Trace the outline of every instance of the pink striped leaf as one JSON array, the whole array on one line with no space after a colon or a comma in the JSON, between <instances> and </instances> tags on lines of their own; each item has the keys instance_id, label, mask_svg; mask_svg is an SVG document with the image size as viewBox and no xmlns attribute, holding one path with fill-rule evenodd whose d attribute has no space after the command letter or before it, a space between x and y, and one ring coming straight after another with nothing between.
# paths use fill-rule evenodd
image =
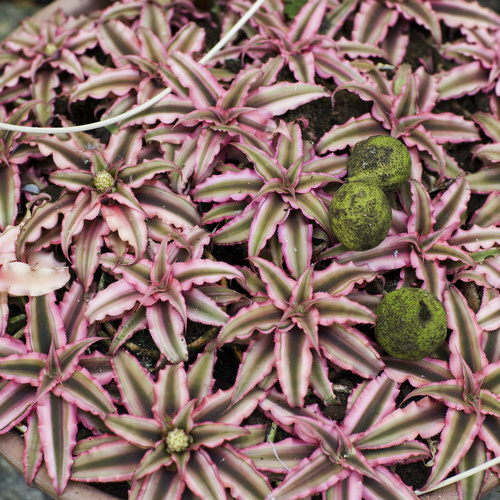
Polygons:
<instances>
[{"instance_id":1,"label":"pink striped leaf","mask_svg":"<svg viewBox=\"0 0 500 500\"><path fill-rule=\"evenodd\" d=\"M347 327L335 324L330 325L332 326L319 328L319 343L325 356L333 363L345 369L350 370L365 378L374 378L383 369L384 365L378 353L363 334L351 327Z\"/></svg>"},{"instance_id":2,"label":"pink striped leaf","mask_svg":"<svg viewBox=\"0 0 500 500\"><path fill-rule=\"evenodd\" d=\"M114 412L115 409L110 396L97 380L83 367L77 367L77 369L63 382L54 386L52 392L56 395L61 397L76 407L101 417L108 413Z\"/></svg>"},{"instance_id":3,"label":"pink striped leaf","mask_svg":"<svg viewBox=\"0 0 500 500\"><path fill-rule=\"evenodd\" d=\"M448 26L452 26L458 28L490 28L494 29L500 27L500 16L490 9L482 6L477 2L463 2L457 3L452 0L431 0L430 3L434 12L439 20L443 20Z\"/></svg>"},{"instance_id":4,"label":"pink striped leaf","mask_svg":"<svg viewBox=\"0 0 500 500\"><path fill-rule=\"evenodd\" d=\"M205 398L199 404L192 412L192 419L195 425L201 422L215 422L238 425L254 411L258 404L262 402L267 396L267 392L256 388L250 391L236 402L232 401L233 390L230 389L225 391L219 390Z\"/></svg>"},{"instance_id":5,"label":"pink striped leaf","mask_svg":"<svg viewBox=\"0 0 500 500\"><path fill-rule=\"evenodd\" d=\"M455 182L440 196L438 201L433 203L434 209L434 214L436 221L433 226L433 230L436 231L446 227L459 225L460 218L465 212L470 196L470 187L468 182L464 176ZM456 245L451 240L447 240L452 245Z\"/></svg>"},{"instance_id":6,"label":"pink striped leaf","mask_svg":"<svg viewBox=\"0 0 500 500\"><path fill-rule=\"evenodd\" d=\"M428 398L425 398L415 403L413 402L403 408L398 408L387 415L381 420L355 438L353 437L353 444L360 449L369 448L380 448L388 446L399 445L407 441L411 441L419 435L424 438L431 437L439 433L445 424L445 407L440 403L433 401Z\"/></svg>"},{"instance_id":7,"label":"pink striped leaf","mask_svg":"<svg viewBox=\"0 0 500 500\"><path fill-rule=\"evenodd\" d=\"M473 373L480 372L488 363L482 347L483 337L483 331L478 324L477 320L462 294L453 285L445 293L445 303L444 303L448 318L448 326L453 330L449 340L449 345L452 353L450 357L450 368L455 377L461 377L462 373L461 366L457 354L461 356Z\"/></svg>"},{"instance_id":8,"label":"pink striped leaf","mask_svg":"<svg viewBox=\"0 0 500 500\"><path fill-rule=\"evenodd\" d=\"M246 207L241 214L235 217L212 235L212 242L219 244L229 244L240 243L248 240L252 223L259 206L257 202L246 204Z\"/></svg>"},{"instance_id":9,"label":"pink striped leaf","mask_svg":"<svg viewBox=\"0 0 500 500\"><path fill-rule=\"evenodd\" d=\"M500 237L500 230L497 226L481 227L474 225L469 230L464 230L459 228L447 241L452 245L463 246L470 252L474 252L483 249L488 249L497 243Z\"/></svg>"},{"instance_id":10,"label":"pink striped leaf","mask_svg":"<svg viewBox=\"0 0 500 500\"><path fill-rule=\"evenodd\" d=\"M408 146L416 146L419 151L428 153L435 161L438 167L438 172L441 178L444 176L446 169L446 162L443 148L438 144L424 128L419 126L411 130L408 135L405 136L405 141Z\"/></svg>"},{"instance_id":11,"label":"pink striped leaf","mask_svg":"<svg viewBox=\"0 0 500 500\"><path fill-rule=\"evenodd\" d=\"M231 199L236 201L243 200L249 195L253 197L256 195L263 184L262 178L252 170L248 169L244 169L238 172L227 172L220 175L211 176L201 184L197 185L191 193L194 201L203 201L226 202Z\"/></svg>"},{"instance_id":12,"label":"pink striped leaf","mask_svg":"<svg viewBox=\"0 0 500 500\"><path fill-rule=\"evenodd\" d=\"M204 398L211 394L215 381L213 377L213 372L216 360L216 344L214 339L209 342L203 353L199 354L194 363L190 365L187 375L187 380L186 380L188 392L191 399Z\"/></svg>"},{"instance_id":13,"label":"pink striped leaf","mask_svg":"<svg viewBox=\"0 0 500 500\"><path fill-rule=\"evenodd\" d=\"M226 441L231 441L231 440L249 433L245 428L238 425L234 425L225 423L206 422L204 423L199 423L191 429L190 434L193 440L191 445L193 449L199 449L201 446L211 448L216 448Z\"/></svg>"},{"instance_id":14,"label":"pink striped leaf","mask_svg":"<svg viewBox=\"0 0 500 500\"><path fill-rule=\"evenodd\" d=\"M135 257L135 261L138 261L144 254L147 244L147 230L144 215L136 210L124 205L103 205L101 207L101 213L111 231L117 231L121 239L126 242L134 249Z\"/></svg>"},{"instance_id":15,"label":"pink striped leaf","mask_svg":"<svg viewBox=\"0 0 500 500\"><path fill-rule=\"evenodd\" d=\"M440 76L438 89L440 100L445 100L460 97L466 94L473 94L484 88L488 87L489 83L488 75L488 71L482 67L478 60L470 63L464 64L451 69L447 72L443 72Z\"/></svg>"},{"instance_id":16,"label":"pink striped leaf","mask_svg":"<svg viewBox=\"0 0 500 500\"><path fill-rule=\"evenodd\" d=\"M389 28L393 26L398 21L398 15L396 11L387 9L383 4L373 0L369 0L361 3L359 11L356 15L354 20L353 39L366 43L377 45L380 41L384 39Z\"/></svg>"},{"instance_id":17,"label":"pink striped leaf","mask_svg":"<svg viewBox=\"0 0 500 500\"><path fill-rule=\"evenodd\" d=\"M213 462L217 464L217 469L220 479L226 488L230 489L233 496L239 500L259 500L268 496L271 491L268 480L258 472L252 462L244 455L237 451L230 445L222 447L206 450Z\"/></svg>"},{"instance_id":18,"label":"pink striped leaf","mask_svg":"<svg viewBox=\"0 0 500 500\"><path fill-rule=\"evenodd\" d=\"M215 106L218 100L219 96L224 94L224 90L217 80L207 68L193 60L188 54L184 54L177 52L173 52L168 59L168 65L177 77L182 85L189 89L190 98L197 109L201 109Z\"/></svg>"},{"instance_id":19,"label":"pink striped leaf","mask_svg":"<svg viewBox=\"0 0 500 500\"><path fill-rule=\"evenodd\" d=\"M135 357L124 350L120 350L112 357L112 364L116 381L122 397L122 401L126 408L129 414L151 419L153 415L152 408L155 402L153 391L153 382L150 375L140 364Z\"/></svg>"},{"instance_id":20,"label":"pink striped leaf","mask_svg":"<svg viewBox=\"0 0 500 500\"><path fill-rule=\"evenodd\" d=\"M486 443L487 447L494 452L497 457L500 452L500 443L499 436L500 420L495 416L490 415L486 415L484 419L481 427L478 433L478 438Z\"/></svg>"},{"instance_id":21,"label":"pink striped leaf","mask_svg":"<svg viewBox=\"0 0 500 500\"><path fill-rule=\"evenodd\" d=\"M422 2L418 0L409 0L402 4L398 3L394 4L395 9L403 13L404 17L410 20L414 20L418 24L423 26L431 32L431 34L438 46L441 46L441 31L438 18L436 20L436 15L432 8L431 2Z\"/></svg>"},{"instance_id":22,"label":"pink striped leaf","mask_svg":"<svg viewBox=\"0 0 500 500\"><path fill-rule=\"evenodd\" d=\"M490 414L499 417L500 415L500 400L498 396L492 392L484 389L479 390L479 396L478 398L480 402L481 412L484 414Z\"/></svg>"},{"instance_id":23,"label":"pink striped leaf","mask_svg":"<svg viewBox=\"0 0 500 500\"><path fill-rule=\"evenodd\" d=\"M386 467L379 466L375 468L378 475L377 480L367 477L363 478L364 495L370 500L414 500L417 498L411 489L405 484L403 482L399 476L390 472Z\"/></svg>"},{"instance_id":24,"label":"pink striped leaf","mask_svg":"<svg viewBox=\"0 0 500 500\"><path fill-rule=\"evenodd\" d=\"M31 487L34 478L41 464L43 457L42 447L40 437L37 412L31 412L27 419L28 423L27 429L24 435L25 442L25 446L23 454L23 463L25 472L24 476L27 484Z\"/></svg>"},{"instance_id":25,"label":"pink striped leaf","mask_svg":"<svg viewBox=\"0 0 500 500\"><path fill-rule=\"evenodd\" d=\"M290 110L295 109L304 104L323 97L329 97L330 95L324 88L318 85L307 83L299 83L282 82L269 86L261 86L249 94L246 102L246 106L265 109L275 116L279 116Z\"/></svg>"},{"instance_id":26,"label":"pink striped leaf","mask_svg":"<svg viewBox=\"0 0 500 500\"><path fill-rule=\"evenodd\" d=\"M72 242L73 237L81 232L86 220L93 220L99 215L101 207L101 196L94 191L81 191L75 201L72 209L65 214L62 225L62 231L61 244L64 255L69 259L69 248Z\"/></svg>"},{"instance_id":27,"label":"pink striped leaf","mask_svg":"<svg viewBox=\"0 0 500 500\"><path fill-rule=\"evenodd\" d=\"M4 231L9 225L14 224L18 211L17 209L20 198L20 190L21 186L18 168L15 164L5 164L0 169L0 230Z\"/></svg>"},{"instance_id":28,"label":"pink striped leaf","mask_svg":"<svg viewBox=\"0 0 500 500\"><path fill-rule=\"evenodd\" d=\"M0 391L0 433L6 433L22 420L29 414L36 403L37 397L37 393L36 389L27 384L21 384L11 381L5 384Z\"/></svg>"},{"instance_id":29,"label":"pink striped leaf","mask_svg":"<svg viewBox=\"0 0 500 500\"><path fill-rule=\"evenodd\" d=\"M425 487L419 490L424 492L426 488L435 485L445 478L448 474L458 463L461 457L465 454L472 444L480 428L483 419L474 412L470 413L449 409L446 415L445 426L440 436L440 441L431 474L426 483Z\"/></svg>"},{"instance_id":30,"label":"pink striped leaf","mask_svg":"<svg viewBox=\"0 0 500 500\"><path fill-rule=\"evenodd\" d=\"M346 478L350 473L349 469L344 469L341 465L334 462L321 449L317 449L309 458L305 458L298 466L292 469L287 475L284 481L276 488L272 492L272 497L278 500L294 500L304 498L326 490L338 482Z\"/></svg>"},{"instance_id":31,"label":"pink striped leaf","mask_svg":"<svg viewBox=\"0 0 500 500\"><path fill-rule=\"evenodd\" d=\"M89 97L97 98L97 99L105 97L111 92L117 96L122 96L128 94L133 89L137 89L143 77L139 71L129 66L123 66L119 68L107 68L97 75L90 75L84 82L77 84L73 92L70 97L71 101L83 100Z\"/></svg>"},{"instance_id":32,"label":"pink striped leaf","mask_svg":"<svg viewBox=\"0 0 500 500\"><path fill-rule=\"evenodd\" d=\"M157 216L164 222L182 228L189 228L200 225L200 216L195 206L185 196L181 196L174 193L167 187L159 182L145 184L133 191L138 202L147 214L151 217Z\"/></svg>"},{"instance_id":33,"label":"pink striped leaf","mask_svg":"<svg viewBox=\"0 0 500 500\"><path fill-rule=\"evenodd\" d=\"M405 441L404 443L379 449L363 449L363 455L371 465L375 467L380 465L391 466L397 463L404 463L410 461L415 461L429 459L431 454L427 445L416 440L411 441Z\"/></svg>"},{"instance_id":34,"label":"pink striped leaf","mask_svg":"<svg viewBox=\"0 0 500 500\"><path fill-rule=\"evenodd\" d=\"M379 135L385 133L383 127L368 113L356 118L351 118L345 123L340 125L336 125L320 139L316 147L316 151L321 154L327 151L331 151L342 150L349 146L352 147L359 141L367 138L373 135Z\"/></svg>"},{"instance_id":35,"label":"pink striped leaf","mask_svg":"<svg viewBox=\"0 0 500 500\"><path fill-rule=\"evenodd\" d=\"M202 498L209 500L220 500L226 498L225 489L216 471L217 470L208 453L203 450L198 450L191 453L189 460L186 465L184 480L192 492Z\"/></svg>"},{"instance_id":36,"label":"pink striped leaf","mask_svg":"<svg viewBox=\"0 0 500 500\"><path fill-rule=\"evenodd\" d=\"M461 459L457 467L459 474L467 471L483 464L488 461L488 453L485 444L479 439L475 439L471 447ZM486 471L482 471L462 480L459 483L459 491L463 498L469 498L480 497L486 475Z\"/></svg>"},{"instance_id":37,"label":"pink striped leaf","mask_svg":"<svg viewBox=\"0 0 500 500\"><path fill-rule=\"evenodd\" d=\"M155 399L152 410L158 421L162 421L166 415L172 416L178 413L190 400L190 394L188 390L186 373L181 363L174 365L169 365L160 371L158 379L153 388Z\"/></svg>"},{"instance_id":38,"label":"pink striped leaf","mask_svg":"<svg viewBox=\"0 0 500 500\"><path fill-rule=\"evenodd\" d=\"M267 302L263 304L255 303L247 308L242 309L232 318L228 322L221 330L218 337L217 344L219 346L232 341L236 338L247 338L256 330L265 333L269 333L273 331L282 319L283 311L278 308L271 302Z\"/></svg>"},{"instance_id":39,"label":"pink striped leaf","mask_svg":"<svg viewBox=\"0 0 500 500\"><path fill-rule=\"evenodd\" d=\"M368 308L348 299L345 297L333 297L329 294L323 292L319 292L313 295L313 308L317 309L320 315L319 324L326 326L336 323L342 324L363 323L370 323L374 324L376 321L376 317Z\"/></svg>"},{"instance_id":40,"label":"pink striped leaf","mask_svg":"<svg viewBox=\"0 0 500 500\"><path fill-rule=\"evenodd\" d=\"M114 442L104 444L90 448L89 450L75 457L73 463L71 470L71 479L76 481L111 482L130 480L144 455L144 450L123 440L119 440Z\"/></svg>"},{"instance_id":41,"label":"pink striped leaf","mask_svg":"<svg viewBox=\"0 0 500 500\"><path fill-rule=\"evenodd\" d=\"M358 385L349 398L348 402L346 415L342 423L342 428L343 432L351 434L362 433L391 413L395 410L395 402L398 392L396 383L391 380L384 373L372 380Z\"/></svg>"},{"instance_id":42,"label":"pink striped leaf","mask_svg":"<svg viewBox=\"0 0 500 500\"><path fill-rule=\"evenodd\" d=\"M350 64L348 60L340 57L333 49L327 50L322 50L314 53L314 61L316 73L323 78L327 79L332 77L337 84L340 85L352 81L362 83L364 79L360 72L355 66ZM366 50L366 44L358 44L359 47ZM383 53L383 51L377 48L373 48L374 51ZM343 49L346 49L345 44Z\"/></svg>"},{"instance_id":43,"label":"pink striped leaf","mask_svg":"<svg viewBox=\"0 0 500 500\"><path fill-rule=\"evenodd\" d=\"M339 295L346 295L351 292L355 285L371 281L375 278L376 274L365 265L358 266L351 264L340 265L334 261L325 269L318 271L314 271L313 276L313 288L314 292L326 292L334 296Z\"/></svg>"},{"instance_id":44,"label":"pink striped leaf","mask_svg":"<svg viewBox=\"0 0 500 500\"><path fill-rule=\"evenodd\" d=\"M139 42L135 32L122 22L115 19L111 19L106 22L100 23L97 32L99 43L104 52L112 56L114 62L116 67L121 67L124 63L124 57L128 55L140 55Z\"/></svg>"},{"instance_id":45,"label":"pink striped leaf","mask_svg":"<svg viewBox=\"0 0 500 500\"><path fill-rule=\"evenodd\" d=\"M45 367L47 363L46 357L39 353L34 352L20 355L13 354L9 356L0 359L0 376L6 380L12 380L21 384L29 384L36 387L38 384L40 373Z\"/></svg>"},{"instance_id":46,"label":"pink striped leaf","mask_svg":"<svg viewBox=\"0 0 500 500\"><path fill-rule=\"evenodd\" d=\"M274 338L270 335L264 335L259 338L251 342L243 357L242 361L239 367L237 376L234 387L233 401L237 401L263 380L271 371L275 364L274 349Z\"/></svg>"},{"instance_id":47,"label":"pink striped leaf","mask_svg":"<svg viewBox=\"0 0 500 500\"><path fill-rule=\"evenodd\" d=\"M89 289L99 264L99 256L100 250L103 244L103 237L110 233L110 228L101 218L90 221L85 221L81 232L77 235L73 258L74 267L81 282L86 292Z\"/></svg>"},{"instance_id":48,"label":"pink striped leaf","mask_svg":"<svg viewBox=\"0 0 500 500\"><path fill-rule=\"evenodd\" d=\"M298 465L305 458L311 455L316 450L316 445L311 443L306 443L295 438L287 438L275 443L267 442L254 446L243 449L242 452L254 462L258 469L271 472L284 474L287 470L285 466L290 470Z\"/></svg>"},{"instance_id":49,"label":"pink striped leaf","mask_svg":"<svg viewBox=\"0 0 500 500\"><path fill-rule=\"evenodd\" d=\"M162 497L174 500L181 500L185 490L185 485L182 481L181 477L176 472L172 472L164 467L163 467L148 475L133 482L129 493L136 498L160 498Z\"/></svg>"},{"instance_id":50,"label":"pink striped leaf","mask_svg":"<svg viewBox=\"0 0 500 500\"><path fill-rule=\"evenodd\" d=\"M193 259L188 262L176 262L171 265L172 275L180 282L182 291L191 289L195 285L200 285L206 283L215 283L224 278L231 279L244 279L242 274L233 266L224 262L217 262L206 259Z\"/></svg>"},{"instance_id":51,"label":"pink striped leaf","mask_svg":"<svg viewBox=\"0 0 500 500\"><path fill-rule=\"evenodd\" d=\"M72 209L75 199L74 195L67 194L62 196L57 202L51 203L47 203L41 207L37 208L30 219L23 225L23 230L17 239L15 251L17 260L21 259L26 249L26 244L37 240L41 235L43 229L52 229L58 224L59 213L65 213Z\"/></svg>"},{"instance_id":52,"label":"pink striped leaf","mask_svg":"<svg viewBox=\"0 0 500 500\"><path fill-rule=\"evenodd\" d=\"M300 216L298 212L292 211L286 221L278 227L278 234L279 240L282 246L284 258L288 268L295 279L298 279L305 271L310 264L312 253L312 225L307 223L305 219Z\"/></svg>"},{"instance_id":53,"label":"pink striped leaf","mask_svg":"<svg viewBox=\"0 0 500 500\"><path fill-rule=\"evenodd\" d=\"M214 301L198 289L192 289L184 292L183 294L186 304L187 317L192 321L208 325L221 326L225 325L229 317Z\"/></svg>"},{"instance_id":54,"label":"pink striped leaf","mask_svg":"<svg viewBox=\"0 0 500 500\"><path fill-rule=\"evenodd\" d=\"M500 328L500 297L496 297L490 301L479 310L476 316L477 321L479 326L484 329L489 331L493 331Z\"/></svg>"},{"instance_id":55,"label":"pink striped leaf","mask_svg":"<svg viewBox=\"0 0 500 500\"><path fill-rule=\"evenodd\" d=\"M310 380L310 385L316 394L324 403L327 406L338 404L340 404L333 390L332 384L329 377L330 368L325 357L323 357L316 351L312 351L313 359Z\"/></svg>"},{"instance_id":56,"label":"pink striped leaf","mask_svg":"<svg viewBox=\"0 0 500 500\"><path fill-rule=\"evenodd\" d=\"M259 270L262 279L266 285L267 292L270 298L276 306L283 310L286 310L291 299L295 283L292 279L288 277L284 271L265 259L254 257L250 260Z\"/></svg>"},{"instance_id":57,"label":"pink striped leaf","mask_svg":"<svg viewBox=\"0 0 500 500\"><path fill-rule=\"evenodd\" d=\"M37 413L39 421L40 439L44 454L44 459L55 490L60 495L65 488L70 477L70 469L73 463L72 450L76 443L77 421L77 408L64 400L52 394L48 393L41 398L37 404Z\"/></svg>"},{"instance_id":58,"label":"pink striped leaf","mask_svg":"<svg viewBox=\"0 0 500 500\"><path fill-rule=\"evenodd\" d=\"M181 316L174 308L170 302L157 302L146 309L146 314L151 335L156 345L164 356L172 363L178 363L182 361L186 361L188 358L187 344L184 336L185 324Z\"/></svg>"},{"instance_id":59,"label":"pink striped leaf","mask_svg":"<svg viewBox=\"0 0 500 500\"><path fill-rule=\"evenodd\" d=\"M277 336L275 351L276 361L276 366L281 387L285 395L290 406L302 406L308 388L312 365L312 355L310 350L312 343L302 330L296 327L292 327L289 331L282 333Z\"/></svg>"},{"instance_id":60,"label":"pink striped leaf","mask_svg":"<svg viewBox=\"0 0 500 500\"><path fill-rule=\"evenodd\" d=\"M14 337L4 335L0 337L0 357L3 358L15 354L19 355L26 354L27 351L25 343Z\"/></svg>"},{"instance_id":61,"label":"pink striped leaf","mask_svg":"<svg viewBox=\"0 0 500 500\"><path fill-rule=\"evenodd\" d=\"M250 231L248 239L250 256L258 256L260 252L264 247L266 243L275 233L277 225L284 221L287 217L289 212L289 208L287 203L283 201L280 197L273 193L266 196L264 200L259 206L250 227Z\"/></svg>"},{"instance_id":62,"label":"pink striped leaf","mask_svg":"<svg viewBox=\"0 0 500 500\"><path fill-rule=\"evenodd\" d=\"M105 420L106 426L115 433L132 444L142 448L149 448L159 441L163 438L163 432L162 428L156 420L133 415L120 415L108 414Z\"/></svg>"},{"instance_id":63,"label":"pink striped leaf","mask_svg":"<svg viewBox=\"0 0 500 500\"><path fill-rule=\"evenodd\" d=\"M408 266L410 262L410 246L405 240L396 236L390 237L390 236L385 239L383 244L372 249L361 252L344 252L341 257L337 259L337 264L346 264L350 262L354 264L366 264L372 271L377 272L381 270L397 269Z\"/></svg>"},{"instance_id":64,"label":"pink striped leaf","mask_svg":"<svg viewBox=\"0 0 500 500\"><path fill-rule=\"evenodd\" d=\"M26 343L29 351L47 354L52 346L57 349L66 345L66 334L64 330L64 326L60 312L56 302L55 294L53 292L42 296L30 298L26 309L28 320L27 326L25 331L26 337Z\"/></svg>"},{"instance_id":65,"label":"pink striped leaf","mask_svg":"<svg viewBox=\"0 0 500 500\"><path fill-rule=\"evenodd\" d=\"M297 193L294 197L286 195L284 197L292 207L299 210L309 219L318 223L327 234L331 241L334 239L330 221L327 209L319 197L312 192L305 193Z\"/></svg>"},{"instance_id":66,"label":"pink striped leaf","mask_svg":"<svg viewBox=\"0 0 500 500\"><path fill-rule=\"evenodd\" d=\"M414 361L400 360L396 358L388 357L384 359L386 364L385 369L385 373L392 379L401 384L407 379L413 387L420 387L429 383L444 382L453 378L453 374L449 370L446 362L428 357L418 361Z\"/></svg>"},{"instance_id":67,"label":"pink striped leaf","mask_svg":"<svg viewBox=\"0 0 500 500\"><path fill-rule=\"evenodd\" d=\"M475 122L480 126L482 131L490 138L496 143L496 142L500 141L500 121L496 117L489 113L481 112L475 112L472 116ZM481 49L485 49L482 46Z\"/></svg>"},{"instance_id":68,"label":"pink striped leaf","mask_svg":"<svg viewBox=\"0 0 500 500\"><path fill-rule=\"evenodd\" d=\"M430 113L422 113L413 117L404 118L398 123L404 128L410 126L415 126L420 123L424 128L438 144L443 144L449 142L453 143L466 142L471 142L480 140L479 132L473 121L465 119L458 115L447 113L434 114Z\"/></svg>"},{"instance_id":69,"label":"pink striped leaf","mask_svg":"<svg viewBox=\"0 0 500 500\"><path fill-rule=\"evenodd\" d=\"M467 176L471 187L471 191L475 193L486 193L488 194L494 191L497 191L500 186L500 167L496 166L492 166L494 167L483 168L476 172ZM493 161L497 161L494 158Z\"/></svg>"},{"instance_id":70,"label":"pink striped leaf","mask_svg":"<svg viewBox=\"0 0 500 500\"><path fill-rule=\"evenodd\" d=\"M136 290L136 288L123 279L116 282L112 283L105 289L101 291L89 302L85 316L91 324L97 321L101 321L107 318L120 316L126 311L130 310L138 302L142 301L144 295Z\"/></svg>"},{"instance_id":71,"label":"pink striped leaf","mask_svg":"<svg viewBox=\"0 0 500 500\"><path fill-rule=\"evenodd\" d=\"M64 286L70 279L68 268L63 266L54 268L50 267L32 266L24 262L6 262L0 266L0 293L4 292L14 296L28 296L35 297L50 293Z\"/></svg>"}]
</instances>

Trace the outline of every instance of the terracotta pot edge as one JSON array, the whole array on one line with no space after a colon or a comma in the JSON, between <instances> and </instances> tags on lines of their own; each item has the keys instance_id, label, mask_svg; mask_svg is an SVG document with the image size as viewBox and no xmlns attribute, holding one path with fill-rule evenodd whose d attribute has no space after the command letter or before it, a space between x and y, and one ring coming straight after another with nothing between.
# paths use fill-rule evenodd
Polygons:
<instances>
[{"instance_id":1,"label":"terracotta pot edge","mask_svg":"<svg viewBox=\"0 0 500 500\"><path fill-rule=\"evenodd\" d=\"M49 475L46 467L43 463L39 469L32 484L57 500L80 500L87 498L94 500L116 500L116 497L97 489L84 482L69 481L67 487L61 495L57 494L52 484L52 480ZM24 447L24 439L13 431L0 435L0 455L24 477L23 457Z\"/></svg>"}]
</instances>

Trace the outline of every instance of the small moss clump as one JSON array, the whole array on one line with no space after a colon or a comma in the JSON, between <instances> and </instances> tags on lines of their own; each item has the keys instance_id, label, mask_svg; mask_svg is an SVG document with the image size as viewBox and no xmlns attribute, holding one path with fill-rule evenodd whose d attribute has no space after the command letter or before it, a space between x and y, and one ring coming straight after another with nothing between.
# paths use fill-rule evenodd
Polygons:
<instances>
[{"instance_id":1,"label":"small moss clump","mask_svg":"<svg viewBox=\"0 0 500 500\"><path fill-rule=\"evenodd\" d=\"M352 153L347 162L347 173L351 181L361 181L375 184L387 193L395 190L403 184L409 178L411 167L411 158L407 148L402 142L390 136L377 135L358 142L354 147Z\"/></svg>"},{"instance_id":2,"label":"small moss clump","mask_svg":"<svg viewBox=\"0 0 500 500\"><path fill-rule=\"evenodd\" d=\"M389 293L381 301L376 311L377 321L375 328L375 337L378 344L388 352L391 356L407 360L418 360L430 355L440 346L447 336L447 328L446 313L443 306L436 296L429 292L418 288L402 288Z\"/></svg>"},{"instance_id":3,"label":"small moss clump","mask_svg":"<svg viewBox=\"0 0 500 500\"><path fill-rule=\"evenodd\" d=\"M388 233L391 225L392 217L391 207L387 198L382 190L376 186L362 182L350 182L341 186L334 195L330 207L330 216L333 232L342 244L350 250L366 250L374 247L381 243Z\"/></svg>"}]
</instances>

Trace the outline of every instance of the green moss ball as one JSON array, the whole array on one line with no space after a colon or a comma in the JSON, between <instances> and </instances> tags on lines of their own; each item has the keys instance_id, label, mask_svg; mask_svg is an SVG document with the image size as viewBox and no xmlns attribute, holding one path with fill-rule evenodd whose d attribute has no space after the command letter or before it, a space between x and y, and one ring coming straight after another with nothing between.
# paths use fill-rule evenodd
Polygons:
<instances>
[{"instance_id":1,"label":"green moss ball","mask_svg":"<svg viewBox=\"0 0 500 500\"><path fill-rule=\"evenodd\" d=\"M443 306L436 296L429 292L418 288L402 288L389 293L381 301L376 311L377 321L375 328L375 337L378 344L393 357L409 360L418 360L430 355L440 346L447 336L447 328L446 313Z\"/></svg>"},{"instance_id":2,"label":"green moss ball","mask_svg":"<svg viewBox=\"0 0 500 500\"><path fill-rule=\"evenodd\" d=\"M350 250L365 250L373 248L380 244L387 235L391 226L392 214L389 202L383 191L376 186L361 182L350 182L341 186L334 195L330 207L330 218L334 234L342 244Z\"/></svg>"},{"instance_id":3,"label":"green moss ball","mask_svg":"<svg viewBox=\"0 0 500 500\"><path fill-rule=\"evenodd\" d=\"M402 142L390 136L378 135L380 136L373 136L365 140L358 142L354 147L347 163L347 174L351 180L363 181L377 184L381 189L387 193L395 190L403 184L409 178L411 167L411 158L407 148Z\"/></svg>"}]
</instances>

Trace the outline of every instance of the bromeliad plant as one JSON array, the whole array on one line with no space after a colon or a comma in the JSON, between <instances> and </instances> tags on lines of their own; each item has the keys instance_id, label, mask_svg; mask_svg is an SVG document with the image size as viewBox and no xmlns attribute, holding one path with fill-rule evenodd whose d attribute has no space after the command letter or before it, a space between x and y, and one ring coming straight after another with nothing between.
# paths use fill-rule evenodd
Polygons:
<instances>
[{"instance_id":1,"label":"bromeliad plant","mask_svg":"<svg viewBox=\"0 0 500 500\"><path fill-rule=\"evenodd\" d=\"M475 467L500 454L499 429L500 178L500 118L497 41L500 37L500 16L466 0L357 1L220 0L211 2L126 0L110 2L102 10L76 18L61 12L46 22L28 21L1 46L0 63L0 211L0 431L25 434L24 478L34 484L44 462L58 496L70 482L117 483L130 499L241 498L294 498L410 499L438 487L448 474ZM407 146L412 162L409 180L387 195L392 220L389 232L374 249L350 252L340 243L329 214L330 201L343 183L355 183L358 176L347 176L346 165L353 145L374 135L389 135ZM439 350L417 362L391 358L375 341L376 309L386 292L405 287L424 288L444 304L449 333ZM487 472L462 480L456 494L467 500L482 496ZM208 50L214 40L241 28L240 34L215 53ZM239 19L247 10L254 15L245 27Z\"/></svg>"}]
</instances>

